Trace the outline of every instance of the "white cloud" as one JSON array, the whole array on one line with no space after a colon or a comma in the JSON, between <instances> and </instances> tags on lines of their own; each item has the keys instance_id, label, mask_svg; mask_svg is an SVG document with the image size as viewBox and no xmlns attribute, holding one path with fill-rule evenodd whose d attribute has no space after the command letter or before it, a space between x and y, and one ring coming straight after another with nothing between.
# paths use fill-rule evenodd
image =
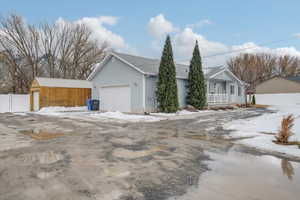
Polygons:
<instances>
[{"instance_id":1,"label":"white cloud","mask_svg":"<svg viewBox=\"0 0 300 200\"><path fill-rule=\"evenodd\" d=\"M85 24L92 32L92 37L97 40L100 44L106 43L112 48L117 50L126 51L133 51L125 41L122 36L119 35L113 32L106 27L107 26L115 26L118 22L118 18L113 16L102 16L98 17L85 17L75 21L71 22L71 23L78 24ZM55 22L59 24L68 23L69 23L69 22L63 19L64 18L60 18Z\"/></svg>"},{"instance_id":2,"label":"white cloud","mask_svg":"<svg viewBox=\"0 0 300 200\"><path fill-rule=\"evenodd\" d=\"M219 65L225 65L227 60L231 57L245 52L250 53L270 53L278 55L283 55L287 54L300 57L300 51L293 47L271 48L260 46L252 42L248 42L240 45L236 45L232 46L224 44L220 42L212 41L207 39L202 35L194 31L192 27L198 27L207 24L212 23L209 21L205 21L190 25L186 25L188 26L182 30L178 29L175 30L170 28L175 26L171 22L167 21L170 26L169 27L168 31L163 31L164 35L167 32L176 32L172 38L173 48L175 59L179 62L188 63L192 55L192 53L196 40L198 41L201 54L203 58L204 65L207 67ZM162 32L158 32L157 34L153 34L157 38L152 42L154 50L160 53L163 46L163 41L156 39L162 39L158 36L162 35ZM154 23L154 19L161 18L165 20L161 21L166 21L163 16L164 15L158 15L162 17L157 17L151 18L150 22ZM300 37L300 34L296 34L295 37ZM219 56L211 56L216 54ZM158 26L156 26L159 31Z\"/></svg>"},{"instance_id":3,"label":"white cloud","mask_svg":"<svg viewBox=\"0 0 300 200\"><path fill-rule=\"evenodd\" d=\"M148 24L148 29L151 35L158 39L161 39L166 36L166 34L172 33L177 31L179 30L175 27L174 27L172 23L166 19L165 18L163 14L160 14L155 17L151 18Z\"/></svg>"},{"instance_id":4,"label":"white cloud","mask_svg":"<svg viewBox=\"0 0 300 200\"><path fill-rule=\"evenodd\" d=\"M89 28L90 28L92 32L92 36L96 39L101 43L106 42L114 48L121 49L126 48L126 44L124 40L121 36L114 33L105 27L105 25L109 25L111 26L116 25L118 21L118 17L108 16L102 16L97 18L89 17L85 17L76 21L75 23L84 24Z\"/></svg>"},{"instance_id":5,"label":"white cloud","mask_svg":"<svg viewBox=\"0 0 300 200\"><path fill-rule=\"evenodd\" d=\"M225 52L229 50L229 48L225 45L221 43L217 42L210 41L201 35L196 33L190 28L185 28L185 29L177 34L175 34L173 41L173 46L175 57L180 61L188 61L186 59L191 57L193 49L195 45L196 40L198 41L200 50L202 57L203 57L217 53ZM221 62L218 60L212 60L215 62L212 62L210 58L208 61L211 61L207 64L211 65L215 65ZM206 60L202 60L206 63Z\"/></svg>"},{"instance_id":6,"label":"white cloud","mask_svg":"<svg viewBox=\"0 0 300 200\"><path fill-rule=\"evenodd\" d=\"M292 56L296 56L300 58L300 52L294 47L272 48L260 46L252 42L248 42L240 45L229 46L219 42L210 41L201 35L194 32L191 28L186 28L174 36L173 43L174 54L179 61L181 60L189 63L189 58L191 57L194 46L196 40L198 40L199 46L201 53L202 57L204 57L203 62L207 67L219 65L225 65L227 60L231 57L239 55L241 53L269 53L281 56L287 54ZM227 53L231 51L233 53Z\"/></svg>"},{"instance_id":7,"label":"white cloud","mask_svg":"<svg viewBox=\"0 0 300 200\"><path fill-rule=\"evenodd\" d=\"M192 24L188 24L187 27L192 28L200 28L204 26L213 24L212 21L211 21L207 19L203 19L205 20L200 20L199 22Z\"/></svg>"}]
</instances>

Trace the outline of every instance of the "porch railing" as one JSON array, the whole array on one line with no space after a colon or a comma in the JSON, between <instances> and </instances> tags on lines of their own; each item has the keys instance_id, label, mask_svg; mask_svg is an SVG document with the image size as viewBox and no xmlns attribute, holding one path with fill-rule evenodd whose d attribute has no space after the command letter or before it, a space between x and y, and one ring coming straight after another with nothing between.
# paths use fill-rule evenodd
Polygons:
<instances>
[{"instance_id":1,"label":"porch railing","mask_svg":"<svg viewBox=\"0 0 300 200\"><path fill-rule=\"evenodd\" d=\"M229 102L229 95L227 94L207 94L207 103L210 104L228 104Z\"/></svg>"}]
</instances>

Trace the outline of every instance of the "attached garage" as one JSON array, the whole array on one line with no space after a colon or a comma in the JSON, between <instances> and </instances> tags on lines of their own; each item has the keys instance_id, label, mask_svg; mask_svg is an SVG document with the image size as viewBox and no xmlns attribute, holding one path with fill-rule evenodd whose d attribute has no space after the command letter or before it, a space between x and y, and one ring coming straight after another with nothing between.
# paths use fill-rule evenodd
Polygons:
<instances>
[{"instance_id":1,"label":"attached garage","mask_svg":"<svg viewBox=\"0 0 300 200\"><path fill-rule=\"evenodd\" d=\"M262 83L258 85L257 85L255 94L256 98L256 103L258 104L269 105L300 105L300 76L296 76L298 77L288 77L284 78L280 77L275 77Z\"/></svg>"},{"instance_id":2,"label":"attached garage","mask_svg":"<svg viewBox=\"0 0 300 200\"><path fill-rule=\"evenodd\" d=\"M33 82L31 87L30 94L30 102L32 111L37 111L44 107L59 106L70 107L81 106L85 106L87 99L91 98L92 83L90 81L82 80L63 79L47 78L37 77Z\"/></svg>"},{"instance_id":3,"label":"attached garage","mask_svg":"<svg viewBox=\"0 0 300 200\"><path fill-rule=\"evenodd\" d=\"M131 112L131 95L130 86L128 85L123 85L119 86L108 86L100 87L99 91L100 97L100 106L102 110L112 111Z\"/></svg>"}]
</instances>

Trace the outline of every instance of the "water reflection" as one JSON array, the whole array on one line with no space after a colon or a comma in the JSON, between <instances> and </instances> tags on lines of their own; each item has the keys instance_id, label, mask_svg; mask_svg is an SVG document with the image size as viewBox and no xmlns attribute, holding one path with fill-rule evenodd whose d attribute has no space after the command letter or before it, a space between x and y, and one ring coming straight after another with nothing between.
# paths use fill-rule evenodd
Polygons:
<instances>
[{"instance_id":1,"label":"water reflection","mask_svg":"<svg viewBox=\"0 0 300 200\"><path fill-rule=\"evenodd\" d=\"M286 159L282 159L281 162L281 166L283 174L287 176L289 180L292 180L295 173L294 174L294 169L292 163L290 162Z\"/></svg>"},{"instance_id":2,"label":"water reflection","mask_svg":"<svg viewBox=\"0 0 300 200\"><path fill-rule=\"evenodd\" d=\"M195 187L190 187L186 194L182 196L170 198L169 200L197 200L202 199L225 200L233 200L241 199L245 200L264 199L280 200L285 199L299 199L300 193L300 174L296 172L300 171L300 163L282 159L268 155L257 156L242 152L232 147L228 152L224 153L220 152L206 152L212 160L207 162L208 166L211 170L201 174L198 185Z\"/></svg>"}]
</instances>

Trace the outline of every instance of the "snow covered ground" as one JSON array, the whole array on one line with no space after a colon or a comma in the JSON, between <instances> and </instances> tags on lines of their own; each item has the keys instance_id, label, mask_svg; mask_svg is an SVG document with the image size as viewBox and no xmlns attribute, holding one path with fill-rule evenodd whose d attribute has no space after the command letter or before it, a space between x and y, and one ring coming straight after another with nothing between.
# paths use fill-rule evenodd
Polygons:
<instances>
[{"instance_id":1,"label":"snow covered ground","mask_svg":"<svg viewBox=\"0 0 300 200\"><path fill-rule=\"evenodd\" d=\"M82 118L92 120L96 120L100 119L105 120L113 120L129 122L152 122L156 121L165 120L178 116L185 116L200 113L207 113L216 112L214 111L208 110L195 112L191 112L186 110L182 110L175 113L151 113L151 115L133 114L126 114L118 111L108 112L92 112L88 111L86 107L46 107L39 110L41 111L36 112L36 114L46 115L50 115L59 117Z\"/></svg>"},{"instance_id":2,"label":"snow covered ground","mask_svg":"<svg viewBox=\"0 0 300 200\"><path fill-rule=\"evenodd\" d=\"M62 107L56 106L58 107L45 107L38 111L38 113L48 113L63 112L67 112L82 111L87 111L87 107L86 106L74 107Z\"/></svg>"},{"instance_id":3,"label":"snow covered ground","mask_svg":"<svg viewBox=\"0 0 300 200\"><path fill-rule=\"evenodd\" d=\"M129 121L134 122L138 122L142 121L147 122L159 121L163 119L161 118L147 115L143 115L125 114L124 113L117 111L113 111L115 112L108 112L100 113L90 114L91 117L98 118L107 118L121 120Z\"/></svg>"},{"instance_id":4,"label":"snow covered ground","mask_svg":"<svg viewBox=\"0 0 300 200\"><path fill-rule=\"evenodd\" d=\"M193 112L186 110L179 110L181 111L177 111L176 113L151 113L151 115L166 117L179 116L188 115L200 113L207 113L216 112L212 110L198 110L197 112Z\"/></svg>"},{"instance_id":5,"label":"snow covered ground","mask_svg":"<svg viewBox=\"0 0 300 200\"><path fill-rule=\"evenodd\" d=\"M163 120L162 118L154 116L146 115L127 114L117 111L112 112L108 112L88 111L86 106L83 107L46 107L41 109L40 111L36 112L36 114L47 115L55 116L60 117L79 118L89 120L94 120L112 121L112 120L120 122L151 122Z\"/></svg>"},{"instance_id":6,"label":"snow covered ground","mask_svg":"<svg viewBox=\"0 0 300 200\"><path fill-rule=\"evenodd\" d=\"M245 119L237 120L227 124L225 124L223 128L229 130L236 130L228 137L232 138L236 138L251 137L246 139L238 140L237 142L253 147L268 151L276 152L298 157L300 157L300 149L296 146L285 146L276 144L271 141L274 140L274 135L277 134L280 128L281 121L283 117L293 113L294 117L295 117L294 126L292 130L294 134L290 139L290 141L300 141L300 106L273 106L268 109L272 110L277 112L275 113L268 113L257 117Z\"/></svg>"}]
</instances>

